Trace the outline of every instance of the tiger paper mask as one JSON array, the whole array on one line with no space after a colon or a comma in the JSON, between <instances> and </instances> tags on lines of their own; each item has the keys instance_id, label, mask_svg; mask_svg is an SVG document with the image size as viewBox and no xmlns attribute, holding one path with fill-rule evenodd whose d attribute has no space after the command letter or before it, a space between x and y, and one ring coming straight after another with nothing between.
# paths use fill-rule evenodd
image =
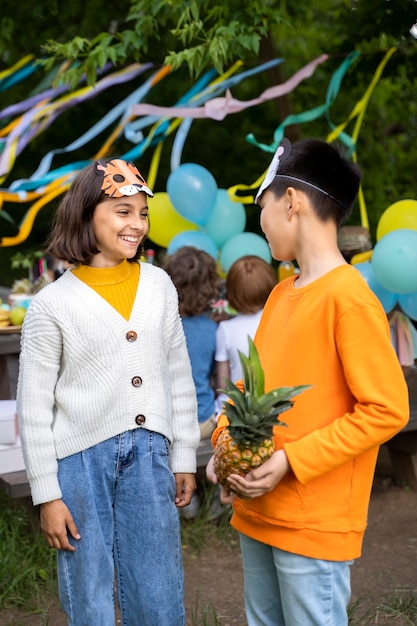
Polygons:
<instances>
[{"instance_id":1,"label":"tiger paper mask","mask_svg":"<svg viewBox=\"0 0 417 626\"><path fill-rule=\"evenodd\" d=\"M101 188L106 194L112 198L135 195L137 193L143 192L152 197L153 193L147 185L146 181L132 162L127 162L121 159L114 159L108 162L96 161L96 169L98 173L102 173L103 179Z\"/></svg>"}]
</instances>

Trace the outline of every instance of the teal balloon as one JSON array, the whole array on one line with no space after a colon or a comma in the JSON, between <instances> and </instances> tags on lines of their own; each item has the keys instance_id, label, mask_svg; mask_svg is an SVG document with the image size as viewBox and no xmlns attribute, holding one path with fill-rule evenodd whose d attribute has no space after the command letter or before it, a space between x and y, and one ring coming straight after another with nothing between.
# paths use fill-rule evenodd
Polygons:
<instances>
[{"instance_id":1,"label":"teal balloon","mask_svg":"<svg viewBox=\"0 0 417 626\"><path fill-rule=\"evenodd\" d=\"M207 169L197 164L187 163L181 165L170 174L167 181L167 192L172 204L177 212L186 219L200 226L205 226L213 211L216 202L217 192L217 184L212 174Z\"/></svg>"},{"instance_id":2,"label":"teal balloon","mask_svg":"<svg viewBox=\"0 0 417 626\"><path fill-rule=\"evenodd\" d=\"M399 304L402 310L407 316L416 321L417 321L417 290L416 292L405 294L399 296Z\"/></svg>"},{"instance_id":3,"label":"teal balloon","mask_svg":"<svg viewBox=\"0 0 417 626\"><path fill-rule=\"evenodd\" d=\"M208 235L210 235L220 249L230 238L245 231L246 221L246 212L244 206L240 203L231 200L226 189L218 189L214 208L208 221L205 229Z\"/></svg>"},{"instance_id":4,"label":"teal balloon","mask_svg":"<svg viewBox=\"0 0 417 626\"><path fill-rule=\"evenodd\" d=\"M399 294L405 294L417 291L417 231L409 229L398 229L387 234L378 241L374 248L371 261L373 270L376 278L381 285L392 292Z\"/></svg>"},{"instance_id":5,"label":"teal balloon","mask_svg":"<svg viewBox=\"0 0 417 626\"><path fill-rule=\"evenodd\" d=\"M370 288L380 301L386 313L389 313L395 306L399 298L398 294L388 290L379 283L376 278L371 263L369 262L355 264L354 266L361 274L368 284Z\"/></svg>"},{"instance_id":6,"label":"teal balloon","mask_svg":"<svg viewBox=\"0 0 417 626\"><path fill-rule=\"evenodd\" d=\"M220 257L220 262L223 270L227 273L234 262L243 256L254 255L260 257L270 264L272 259L269 246L265 239L254 233L248 232L244 232L234 236L225 243L221 250Z\"/></svg>"},{"instance_id":7,"label":"teal balloon","mask_svg":"<svg viewBox=\"0 0 417 626\"><path fill-rule=\"evenodd\" d=\"M218 249L215 243L210 236L200 231L184 231L172 238L168 246L167 251L168 255L172 254L182 247L187 246L191 246L204 251L209 254L217 260Z\"/></svg>"}]
</instances>

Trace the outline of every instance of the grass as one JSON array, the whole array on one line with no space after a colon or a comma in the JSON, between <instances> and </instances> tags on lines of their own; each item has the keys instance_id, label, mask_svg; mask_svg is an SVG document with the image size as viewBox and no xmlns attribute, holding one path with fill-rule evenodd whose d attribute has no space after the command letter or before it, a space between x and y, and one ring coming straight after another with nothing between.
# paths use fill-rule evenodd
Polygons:
<instances>
[{"instance_id":1,"label":"grass","mask_svg":"<svg viewBox=\"0 0 417 626\"><path fill-rule=\"evenodd\" d=\"M57 604L56 558L55 551L49 548L40 532L36 529L26 506L19 505L0 493L0 609L12 608L39 615L39 626L49 626L48 609L38 607L45 607L46 601ZM223 544L233 550L239 550L236 531L229 525L230 513L227 509L216 521L210 520L208 514L211 501L214 496L214 490L211 486L203 487L203 504L199 514L194 520L182 520L181 527L183 548L197 556L204 549L214 542ZM349 606L349 626L360 626L390 624L394 626L417 625L417 592L398 592L390 594L378 607L374 605L371 598L362 598ZM215 607L211 602L202 606L197 595L194 607L190 615L192 626L222 626ZM3 622L4 626L23 626L24 622L14 619L10 623Z\"/></svg>"},{"instance_id":2,"label":"grass","mask_svg":"<svg viewBox=\"0 0 417 626\"><path fill-rule=\"evenodd\" d=\"M197 596L195 607L192 613L191 618L192 622L192 626L221 626L221 622L220 622L214 605L210 603L205 606L200 608L199 603L199 599Z\"/></svg>"},{"instance_id":3,"label":"grass","mask_svg":"<svg viewBox=\"0 0 417 626\"><path fill-rule=\"evenodd\" d=\"M210 506L215 496L216 487L202 483L199 487L201 491L201 506L200 511L197 517L191 520L182 519L181 529L183 546L198 554L203 549L214 541L221 542L233 547L238 547L237 533L229 524L231 513L230 509L225 508L224 512L219 518L214 521L209 519L209 514Z\"/></svg>"},{"instance_id":4,"label":"grass","mask_svg":"<svg viewBox=\"0 0 417 626\"><path fill-rule=\"evenodd\" d=\"M36 611L41 597L55 594L56 584L56 553L49 548L40 533L33 530L33 523L30 519L26 507L12 502L6 496L0 495L0 608L8 608L12 607L27 611Z\"/></svg>"},{"instance_id":5,"label":"grass","mask_svg":"<svg viewBox=\"0 0 417 626\"><path fill-rule=\"evenodd\" d=\"M417 596L413 594L408 593L408 595L404 597L400 596L393 596L386 604L380 605L379 609L381 614L389 617L391 621L402 619L404 624L416 625L417 621Z\"/></svg>"},{"instance_id":6,"label":"grass","mask_svg":"<svg viewBox=\"0 0 417 626\"><path fill-rule=\"evenodd\" d=\"M417 623L417 594L407 590L407 596L398 593L398 592L387 598L385 602L375 607L370 599L362 598L351 604L348 611L349 617L349 626L364 626L390 624L398 626L415 626Z\"/></svg>"},{"instance_id":7,"label":"grass","mask_svg":"<svg viewBox=\"0 0 417 626\"><path fill-rule=\"evenodd\" d=\"M48 609L38 607L45 607L45 601L57 604L57 586L56 553L48 547L40 531L25 505L19 504L0 493L0 609L16 609L32 614L39 614L39 626L48 626ZM208 519L208 510L215 491L208 487L203 497L203 503L198 517L193 520L182 520L182 541L184 548L197 554L213 540L224 542L228 545L238 547L235 531L229 526L230 512L226 510L224 514L214 522ZM198 596L191 617L193 626L221 626L213 603L201 607ZM12 622L4 623L4 626L23 626L24 622L13 618Z\"/></svg>"}]
</instances>

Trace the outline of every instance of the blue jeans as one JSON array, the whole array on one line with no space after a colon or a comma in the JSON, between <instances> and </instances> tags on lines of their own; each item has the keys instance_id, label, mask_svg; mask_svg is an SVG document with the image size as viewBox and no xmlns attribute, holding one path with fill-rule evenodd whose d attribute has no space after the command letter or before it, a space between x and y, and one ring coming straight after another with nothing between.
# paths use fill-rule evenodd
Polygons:
<instances>
[{"instance_id":1,"label":"blue jeans","mask_svg":"<svg viewBox=\"0 0 417 626\"><path fill-rule=\"evenodd\" d=\"M122 626L184 626L185 622L183 573L179 515L175 503L175 479L169 467L169 442L161 435L141 428L122 434L59 461L59 478L64 500L73 516L81 536L80 541L70 540L76 548L75 553L58 551L58 577L60 601L69 621L69 626L115 626L115 621L114 584L116 584Z\"/></svg>"},{"instance_id":2,"label":"blue jeans","mask_svg":"<svg viewBox=\"0 0 417 626\"><path fill-rule=\"evenodd\" d=\"M350 561L339 562L314 559L286 552L259 542L241 534L240 540L243 564L245 601L246 614L248 626L348 626L347 607L350 597Z\"/></svg>"}]
</instances>

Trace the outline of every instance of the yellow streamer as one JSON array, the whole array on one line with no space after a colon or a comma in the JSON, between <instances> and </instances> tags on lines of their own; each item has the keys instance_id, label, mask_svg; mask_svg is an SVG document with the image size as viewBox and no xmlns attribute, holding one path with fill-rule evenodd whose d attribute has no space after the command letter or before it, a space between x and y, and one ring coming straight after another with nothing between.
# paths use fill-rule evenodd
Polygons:
<instances>
[{"instance_id":1,"label":"yellow streamer","mask_svg":"<svg viewBox=\"0 0 417 626\"><path fill-rule=\"evenodd\" d=\"M327 142L331 142L335 140L346 127L352 119L357 118L352 135L354 150L352 154L352 160L357 164L357 154L356 149L358 137L368 103L387 63L396 50L394 47L389 49L380 63L376 71L370 84L365 93L355 106L353 110L346 120L332 131L327 138ZM362 186L360 186L358 197L362 227L369 229L369 221Z\"/></svg>"},{"instance_id":2,"label":"yellow streamer","mask_svg":"<svg viewBox=\"0 0 417 626\"><path fill-rule=\"evenodd\" d=\"M268 167L265 171L253 184L249 185L238 184L231 187L227 189L229 197L232 201L239 202L243 204L252 204L254 201L254 194L249 195L245 196L241 196L237 194L237 190L253 190L258 189L262 182L267 172Z\"/></svg>"},{"instance_id":3,"label":"yellow streamer","mask_svg":"<svg viewBox=\"0 0 417 626\"><path fill-rule=\"evenodd\" d=\"M34 57L33 55L27 55L14 64L13 66L7 69L0 72L0 80L2 80L6 78L31 61Z\"/></svg>"},{"instance_id":4,"label":"yellow streamer","mask_svg":"<svg viewBox=\"0 0 417 626\"><path fill-rule=\"evenodd\" d=\"M361 252L356 254L351 258L350 263L353 265L360 263L365 262L371 259L373 251L369 250L370 251Z\"/></svg>"},{"instance_id":5,"label":"yellow streamer","mask_svg":"<svg viewBox=\"0 0 417 626\"><path fill-rule=\"evenodd\" d=\"M326 140L329 144L333 141L341 134L352 119L357 118L352 135L352 139L356 148L352 154L352 160L357 163L356 145L366 109L373 91L380 78L385 67L392 55L396 50L396 48L390 48L379 65L370 84L365 93L356 105L346 120L332 131L328 136ZM254 202L254 194L243 196L237 195L237 191L258 189L266 174L267 170L251 185L238 184L227 189L230 200L246 204L250 204ZM369 230L369 223L363 191L360 186L358 197L361 219L361 225Z\"/></svg>"},{"instance_id":6,"label":"yellow streamer","mask_svg":"<svg viewBox=\"0 0 417 626\"><path fill-rule=\"evenodd\" d=\"M70 186L70 181L67 180L72 176L72 174L68 174L54 181L48 187L42 198L36 202L32 206L26 214L19 228L19 231L17 235L13 237L3 237L1 240L1 246L4 247L14 246L20 244L27 239L32 229L35 218L40 209L52 200L66 191Z\"/></svg>"}]
</instances>

